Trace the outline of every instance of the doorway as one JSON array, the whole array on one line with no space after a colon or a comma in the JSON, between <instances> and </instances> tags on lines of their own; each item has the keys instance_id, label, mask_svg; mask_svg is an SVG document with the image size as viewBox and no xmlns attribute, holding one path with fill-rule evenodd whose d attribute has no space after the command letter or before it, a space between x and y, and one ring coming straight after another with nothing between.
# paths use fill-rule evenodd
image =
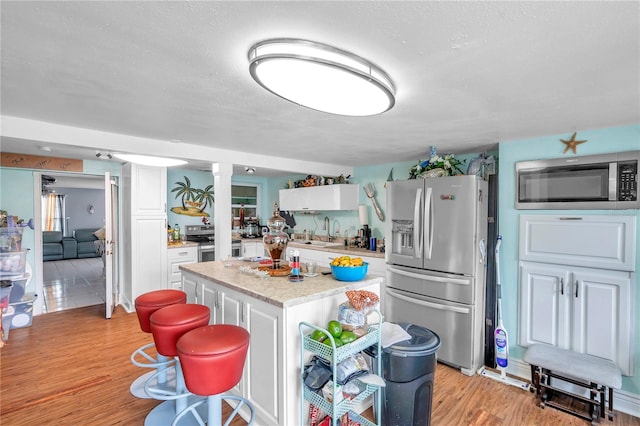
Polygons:
<instances>
[{"instance_id":1,"label":"doorway","mask_svg":"<svg viewBox=\"0 0 640 426\"><path fill-rule=\"evenodd\" d=\"M44 297L40 298L40 313L46 313L93 305L104 304L107 299L107 280L111 278L106 272L104 236L99 239L92 233L104 230L108 218L111 206L105 202L107 182L105 176L97 175L58 173L47 173L40 176L41 190L38 195L40 219L36 219L36 232L44 244L51 235L51 231L59 233L64 243L73 242L65 247L63 255L52 257L42 243L37 243L36 253L37 277L42 286L36 291ZM63 198L65 202L64 215L58 228L47 231L47 220L46 197L40 199L40 195L48 193L65 194ZM38 248L43 255L37 256ZM42 238L48 233L47 239Z\"/></svg>"}]
</instances>

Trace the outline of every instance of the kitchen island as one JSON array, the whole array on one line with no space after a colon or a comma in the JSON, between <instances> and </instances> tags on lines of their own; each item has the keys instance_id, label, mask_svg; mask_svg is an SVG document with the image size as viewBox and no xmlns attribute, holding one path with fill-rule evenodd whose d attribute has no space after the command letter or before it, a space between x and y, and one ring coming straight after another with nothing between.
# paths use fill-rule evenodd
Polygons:
<instances>
[{"instance_id":1,"label":"kitchen island","mask_svg":"<svg viewBox=\"0 0 640 426\"><path fill-rule=\"evenodd\" d=\"M246 328L250 334L250 345L241 382L230 392L243 396L251 401L256 412L256 425L303 425L307 419L300 419L300 339L298 325L302 321L325 327L328 321L337 318L338 306L346 301L345 290L361 289L380 294L383 277L368 275L359 282L338 282L330 275L319 274L315 277L307 277L301 282L290 282L287 277L269 277L265 279L239 270L241 266L257 267L257 264L242 261L230 262L214 261L181 266L183 287L190 303L204 304L211 309L211 324L233 324ZM329 268L320 268L321 273Z\"/></svg>"}]
</instances>

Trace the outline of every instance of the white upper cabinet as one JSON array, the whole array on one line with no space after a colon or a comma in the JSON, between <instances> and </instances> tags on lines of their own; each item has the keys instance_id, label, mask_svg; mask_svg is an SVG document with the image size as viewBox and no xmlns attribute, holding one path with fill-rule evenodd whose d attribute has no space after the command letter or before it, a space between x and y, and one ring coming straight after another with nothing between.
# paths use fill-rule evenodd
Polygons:
<instances>
[{"instance_id":1,"label":"white upper cabinet","mask_svg":"<svg viewBox=\"0 0 640 426\"><path fill-rule=\"evenodd\" d=\"M167 194L167 169L163 167L157 167L138 165L130 165L131 169L131 196L132 210L131 214L134 216L166 216Z\"/></svg>"},{"instance_id":2,"label":"white upper cabinet","mask_svg":"<svg viewBox=\"0 0 640 426\"><path fill-rule=\"evenodd\" d=\"M359 185L355 184L336 184L332 185L317 186L289 189L284 189L279 191L279 206L280 210L296 211L326 211L349 210L356 210L358 206L358 197Z\"/></svg>"}]
</instances>

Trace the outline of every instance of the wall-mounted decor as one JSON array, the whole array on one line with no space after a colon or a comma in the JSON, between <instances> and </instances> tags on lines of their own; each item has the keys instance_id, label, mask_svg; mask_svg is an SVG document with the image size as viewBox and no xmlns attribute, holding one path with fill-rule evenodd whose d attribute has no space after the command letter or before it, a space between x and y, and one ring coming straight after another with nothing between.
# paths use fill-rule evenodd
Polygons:
<instances>
[{"instance_id":1,"label":"wall-mounted decor","mask_svg":"<svg viewBox=\"0 0 640 426\"><path fill-rule=\"evenodd\" d=\"M8 153L2 152L0 155L0 165L4 167L39 169L64 171L83 172L83 160L62 158L41 156L20 154Z\"/></svg>"},{"instance_id":2,"label":"wall-mounted decor","mask_svg":"<svg viewBox=\"0 0 640 426\"><path fill-rule=\"evenodd\" d=\"M190 179L186 176L184 176L184 182L174 182L177 186L170 191L176 193L175 199L181 198L181 206L171 208L171 211L177 214L192 216L202 216L209 217L210 215L204 211L209 205L213 204L214 198L213 185L207 185L204 189L192 188Z\"/></svg>"},{"instance_id":3,"label":"wall-mounted decor","mask_svg":"<svg viewBox=\"0 0 640 426\"><path fill-rule=\"evenodd\" d=\"M577 132L574 132L570 139L571 140L566 140L560 139L560 141L566 145L565 150L564 148L563 154L569 152L567 151L572 150L573 154L577 154L577 146L580 144L587 142L587 140L576 140Z\"/></svg>"}]
</instances>

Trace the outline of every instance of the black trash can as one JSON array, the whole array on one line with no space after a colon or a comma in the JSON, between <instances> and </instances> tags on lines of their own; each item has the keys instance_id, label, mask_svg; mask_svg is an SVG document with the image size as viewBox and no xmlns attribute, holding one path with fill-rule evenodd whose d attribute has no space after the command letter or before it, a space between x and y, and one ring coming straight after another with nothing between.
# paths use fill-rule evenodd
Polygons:
<instances>
[{"instance_id":1,"label":"black trash can","mask_svg":"<svg viewBox=\"0 0 640 426\"><path fill-rule=\"evenodd\" d=\"M436 353L441 344L439 336L435 333L428 329L414 324L397 323L410 334L412 338L383 349L382 366L386 387L382 388L382 424L388 426L430 426L431 418L433 389L437 358Z\"/></svg>"}]
</instances>

